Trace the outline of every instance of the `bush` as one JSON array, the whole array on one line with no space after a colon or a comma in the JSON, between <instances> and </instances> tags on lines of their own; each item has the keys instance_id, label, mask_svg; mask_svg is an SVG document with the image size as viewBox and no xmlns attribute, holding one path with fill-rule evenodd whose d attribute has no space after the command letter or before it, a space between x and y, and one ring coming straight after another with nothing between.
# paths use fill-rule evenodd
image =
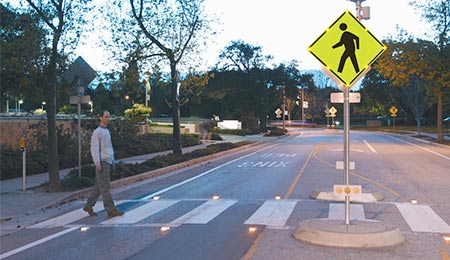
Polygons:
<instances>
[{"instance_id":1,"label":"bush","mask_svg":"<svg viewBox=\"0 0 450 260\"><path fill-rule=\"evenodd\" d=\"M115 152L116 159L132 156L169 150L172 150L172 134L154 134L138 135L138 131L134 124L127 120L123 121L112 121L109 127ZM48 149L46 145L47 138L46 129L46 122L43 120L38 123L31 126L27 133L27 152L27 175L32 175L48 172ZM61 125L57 127L59 159L59 165L60 169L74 167L78 165L78 134L74 128L68 129L64 129ZM0 180L5 180L22 176L22 152L18 149L14 149L3 145L0 150L1 161L0 170ZM85 165L92 163L90 152L90 140L92 132L98 125L97 120L83 120L82 124L84 131L82 134L82 164ZM200 144L200 139L198 135L194 134L184 134L181 139L183 147L186 147Z\"/></svg>"},{"instance_id":2,"label":"bush","mask_svg":"<svg viewBox=\"0 0 450 260\"><path fill-rule=\"evenodd\" d=\"M152 110L150 107L146 107L142 104L134 104L132 108L130 109L126 109L124 112L125 119L132 120L130 121L137 122L145 122L148 117L149 117Z\"/></svg>"},{"instance_id":3,"label":"bush","mask_svg":"<svg viewBox=\"0 0 450 260\"><path fill-rule=\"evenodd\" d=\"M212 130L211 128L211 133L216 134L224 134L239 135L241 136L250 135L254 133L248 129L227 129L213 128Z\"/></svg>"},{"instance_id":4,"label":"bush","mask_svg":"<svg viewBox=\"0 0 450 260\"><path fill-rule=\"evenodd\" d=\"M64 191L72 191L76 190L93 186L95 181L95 167L93 166L85 166L87 167L82 167L82 177L78 176L78 169L74 170L73 170L61 180L61 185Z\"/></svg>"},{"instance_id":5,"label":"bush","mask_svg":"<svg viewBox=\"0 0 450 260\"><path fill-rule=\"evenodd\" d=\"M268 127L268 132L263 136L281 136L286 134L288 130L276 127L270 127L269 129Z\"/></svg>"}]
</instances>

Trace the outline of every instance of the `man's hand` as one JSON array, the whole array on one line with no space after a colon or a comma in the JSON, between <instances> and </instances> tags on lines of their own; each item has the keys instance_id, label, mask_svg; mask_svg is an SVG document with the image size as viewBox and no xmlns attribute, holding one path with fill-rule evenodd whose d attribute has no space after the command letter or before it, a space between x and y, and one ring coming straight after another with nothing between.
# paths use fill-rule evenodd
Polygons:
<instances>
[{"instance_id":1,"label":"man's hand","mask_svg":"<svg viewBox=\"0 0 450 260\"><path fill-rule=\"evenodd\" d=\"M102 171L102 167L101 164L96 164L96 172L100 173Z\"/></svg>"}]
</instances>

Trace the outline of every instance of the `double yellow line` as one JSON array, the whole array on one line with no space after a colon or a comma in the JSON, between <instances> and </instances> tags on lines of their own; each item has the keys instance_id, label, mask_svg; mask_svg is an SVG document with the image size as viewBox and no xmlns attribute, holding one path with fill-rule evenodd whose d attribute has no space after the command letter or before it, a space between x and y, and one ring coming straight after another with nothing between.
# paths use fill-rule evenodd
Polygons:
<instances>
[{"instance_id":1,"label":"double yellow line","mask_svg":"<svg viewBox=\"0 0 450 260\"><path fill-rule=\"evenodd\" d=\"M284 194L283 199L289 199L289 198L297 185L307 166L312 157L316 155L319 150L321 144L319 142L310 153L305 161L305 162L300 170L297 174L296 178L294 180L291 184L287 192Z\"/></svg>"},{"instance_id":2,"label":"double yellow line","mask_svg":"<svg viewBox=\"0 0 450 260\"><path fill-rule=\"evenodd\" d=\"M351 175L359 178L369 182L389 192L398 198L401 197L401 194L390 188L381 183L380 183L369 178L358 174L353 171L354 172L350 172ZM323 163L335 169L335 165L332 164L318 157L317 152L313 154L314 158Z\"/></svg>"}]
</instances>

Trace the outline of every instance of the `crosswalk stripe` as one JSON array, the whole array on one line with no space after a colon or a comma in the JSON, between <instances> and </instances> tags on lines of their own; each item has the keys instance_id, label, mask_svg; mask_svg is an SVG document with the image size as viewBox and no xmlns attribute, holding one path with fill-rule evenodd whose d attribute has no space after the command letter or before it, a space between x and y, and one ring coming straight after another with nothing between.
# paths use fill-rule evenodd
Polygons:
<instances>
[{"instance_id":1,"label":"crosswalk stripe","mask_svg":"<svg viewBox=\"0 0 450 260\"><path fill-rule=\"evenodd\" d=\"M225 210L233 205L238 201L234 200L227 200L221 199L219 200L209 200L200 206L178 218L171 222L171 224L206 224L217 216Z\"/></svg>"},{"instance_id":2,"label":"crosswalk stripe","mask_svg":"<svg viewBox=\"0 0 450 260\"><path fill-rule=\"evenodd\" d=\"M329 211L328 218L331 219L344 220L345 218L345 204L341 203L330 203L329 206ZM355 220L355 219L359 220L363 220L365 219L365 215L363 205L359 204L350 204L350 208L349 210L350 216L350 220Z\"/></svg>"},{"instance_id":3,"label":"crosswalk stripe","mask_svg":"<svg viewBox=\"0 0 450 260\"><path fill-rule=\"evenodd\" d=\"M46 221L30 226L30 228L42 228L59 227L64 226L70 223L71 223L88 216L86 212L81 208L62 215L54 218L52 218ZM94 211L99 211L103 209L103 205L100 204L102 203L99 203L93 207Z\"/></svg>"},{"instance_id":4,"label":"crosswalk stripe","mask_svg":"<svg viewBox=\"0 0 450 260\"><path fill-rule=\"evenodd\" d=\"M112 218L102 222L101 224L132 224L137 222L150 216L171 206L175 204L180 200L159 200L157 201L152 201L141 206L126 212L123 216Z\"/></svg>"},{"instance_id":5,"label":"crosswalk stripe","mask_svg":"<svg viewBox=\"0 0 450 260\"><path fill-rule=\"evenodd\" d=\"M255 225L263 225L277 227L283 227L294 209L298 201L292 200L268 200L248 219L246 220L244 224Z\"/></svg>"},{"instance_id":6,"label":"crosswalk stripe","mask_svg":"<svg viewBox=\"0 0 450 260\"><path fill-rule=\"evenodd\" d=\"M450 226L444 221L427 205L417 205L400 203L396 203L396 205L403 217L410 227L412 231L419 232L442 233L450 233Z\"/></svg>"},{"instance_id":7,"label":"crosswalk stripe","mask_svg":"<svg viewBox=\"0 0 450 260\"><path fill-rule=\"evenodd\" d=\"M450 226L443 220L427 205L416 205L405 203L394 203L412 231L417 232L442 233L450 233ZM266 200L243 224L252 225L263 225L276 228L285 227L286 223L296 206L298 200ZM204 203L169 223L170 225L191 224L206 224L237 202L237 200L219 199L221 200L202 200ZM100 225L130 224L134 224L145 219L174 205L182 200L168 200L151 201L126 212L124 216L112 218L101 222ZM86 217L88 214L81 209L78 209L31 226L28 228L43 228L62 227L67 226ZM342 203L329 203L328 219L345 219L345 205ZM364 207L360 204L350 204L350 220L356 219L361 220L365 219ZM94 208L94 211L99 211L103 209L102 203L98 203ZM118 201L118 204L128 201Z\"/></svg>"}]
</instances>

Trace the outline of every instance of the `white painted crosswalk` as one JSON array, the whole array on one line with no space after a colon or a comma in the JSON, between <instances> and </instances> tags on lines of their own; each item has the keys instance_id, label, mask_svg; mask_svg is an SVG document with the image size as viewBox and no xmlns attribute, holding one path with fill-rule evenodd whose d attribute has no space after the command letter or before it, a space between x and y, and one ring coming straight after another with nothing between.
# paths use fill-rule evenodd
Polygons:
<instances>
[{"instance_id":1,"label":"white painted crosswalk","mask_svg":"<svg viewBox=\"0 0 450 260\"><path fill-rule=\"evenodd\" d=\"M136 205L127 210L123 216L108 219L100 218L101 222L93 225L99 226L122 225L157 224L161 225L178 226L185 224L207 224L238 203L240 201L231 199L177 200L165 199L167 200L137 201ZM276 229L285 228L289 220L293 223L297 223L302 220L291 219L294 211L308 211L309 209L304 206L299 205L301 200L267 200L261 202L257 209L246 219L242 223L246 225L263 225L270 229ZM411 230L415 232L436 233L450 233L450 226L427 205L416 205L408 203L393 203L398 208L398 212L409 226ZM89 217L82 209L78 209L34 225L29 228L46 228L72 226L95 222L98 219ZM342 203L329 203L328 210L328 219L345 219L345 205ZM364 204L350 204L350 220L362 220L366 219L364 208ZM146 223L151 222L150 217L158 213L162 213L171 209L171 218L165 223ZM182 204L189 201L193 202L188 210L177 210L178 205ZM103 205L100 203L94 207L95 212L103 209ZM117 201L118 205L128 201ZM199 206L198 200L202 203Z\"/></svg>"},{"instance_id":2,"label":"white painted crosswalk","mask_svg":"<svg viewBox=\"0 0 450 260\"><path fill-rule=\"evenodd\" d=\"M237 202L236 200L209 200L200 206L184 215L178 218L171 222L171 224L206 224L228 208Z\"/></svg>"},{"instance_id":3,"label":"white painted crosswalk","mask_svg":"<svg viewBox=\"0 0 450 260\"><path fill-rule=\"evenodd\" d=\"M401 203L397 203L395 204L410 227L412 231L418 232L441 233L450 233L450 226L444 221L427 205L420 205Z\"/></svg>"},{"instance_id":4,"label":"white painted crosswalk","mask_svg":"<svg viewBox=\"0 0 450 260\"><path fill-rule=\"evenodd\" d=\"M112 218L108 220L102 222L101 224L133 224L167 208L179 202L179 200L164 200L160 201L153 201L131 210L126 213L126 214L119 217Z\"/></svg>"},{"instance_id":5,"label":"white painted crosswalk","mask_svg":"<svg viewBox=\"0 0 450 260\"><path fill-rule=\"evenodd\" d=\"M76 210L57 217L48 220L40 223L38 223L30 227L31 228L44 228L59 227L64 226L85 217L87 213L80 208ZM93 208L94 211L99 211L104 207L99 203L97 203Z\"/></svg>"},{"instance_id":6,"label":"white painted crosswalk","mask_svg":"<svg viewBox=\"0 0 450 260\"><path fill-rule=\"evenodd\" d=\"M288 200L284 201L278 200L269 200L264 203L245 223L251 225L264 225L272 227L283 227L294 209L298 201L292 200Z\"/></svg>"}]
</instances>

